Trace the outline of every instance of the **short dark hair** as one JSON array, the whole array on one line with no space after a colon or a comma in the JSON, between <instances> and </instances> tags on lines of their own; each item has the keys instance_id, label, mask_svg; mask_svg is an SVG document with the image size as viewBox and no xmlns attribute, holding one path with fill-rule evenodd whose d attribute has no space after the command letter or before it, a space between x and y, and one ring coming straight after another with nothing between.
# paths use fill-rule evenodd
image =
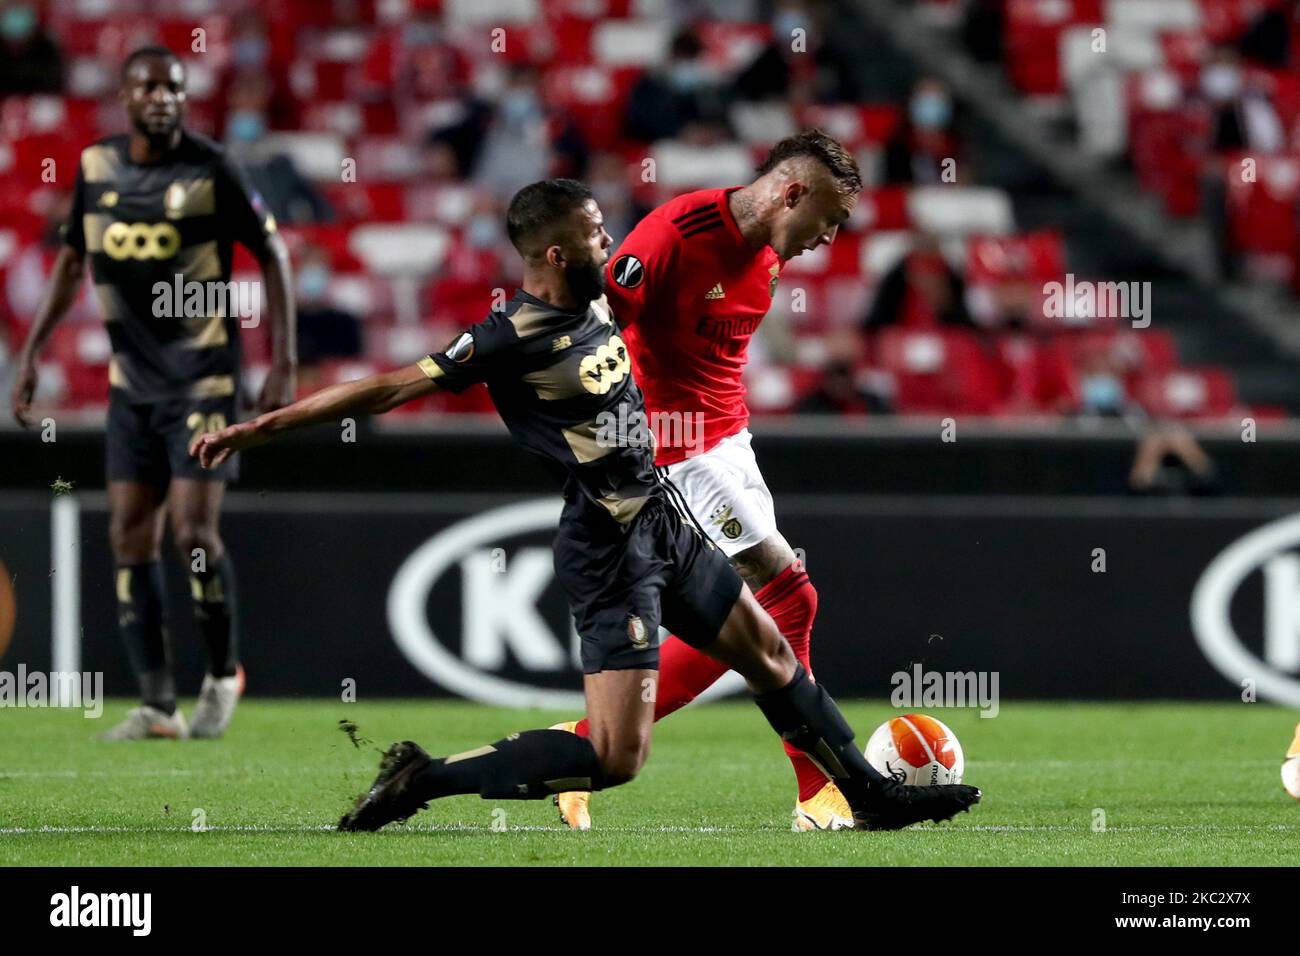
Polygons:
<instances>
[{"instance_id":1,"label":"short dark hair","mask_svg":"<svg viewBox=\"0 0 1300 956\"><path fill-rule=\"evenodd\" d=\"M511 200L506 215L507 234L515 248L524 256L535 253L539 245L543 248L549 245L557 227L562 226L571 213L593 197L592 190L586 185L573 179L559 178L534 183L520 189Z\"/></svg>"},{"instance_id":2,"label":"short dark hair","mask_svg":"<svg viewBox=\"0 0 1300 956\"><path fill-rule=\"evenodd\" d=\"M757 171L761 175L768 173L785 160L801 156L809 156L821 163L831 174L841 192L856 194L862 190L863 184L857 162L845 147L830 135L819 129L811 129L783 139L773 147Z\"/></svg>"},{"instance_id":3,"label":"short dark hair","mask_svg":"<svg viewBox=\"0 0 1300 956\"><path fill-rule=\"evenodd\" d=\"M135 62L152 57L170 59L183 66L178 55L170 49L164 46L154 45L139 48L130 53L124 61L121 69L120 78L123 83L127 80L128 74Z\"/></svg>"}]
</instances>

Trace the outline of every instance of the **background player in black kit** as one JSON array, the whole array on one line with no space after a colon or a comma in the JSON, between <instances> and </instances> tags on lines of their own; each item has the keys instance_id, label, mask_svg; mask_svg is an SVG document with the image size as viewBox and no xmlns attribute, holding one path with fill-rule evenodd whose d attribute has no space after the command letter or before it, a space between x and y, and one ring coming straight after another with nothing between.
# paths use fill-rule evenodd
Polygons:
<instances>
[{"instance_id":1,"label":"background player in black kit","mask_svg":"<svg viewBox=\"0 0 1300 956\"><path fill-rule=\"evenodd\" d=\"M206 472L186 455L191 438L237 420L240 391L240 317L224 306L190 315L174 297L161 298L157 290L175 290L177 283L229 286L234 241L246 246L259 261L264 279L274 361L258 401L259 410L275 409L293 400L296 359L288 253L270 214L217 144L184 129L185 77L179 58L162 47L133 52L123 65L121 94L133 131L103 140L83 150L70 215L48 293L20 355L13 399L16 419L28 427L40 349L75 299L88 259L112 346L107 437L107 480L119 626L140 685L142 704L104 738L219 737L228 724L244 682L238 659L234 576L217 527L225 483L238 475L235 460ZM167 518L189 579L194 611L208 649L208 671L190 722L179 712L162 612L161 543Z\"/></svg>"},{"instance_id":2,"label":"background player in black kit","mask_svg":"<svg viewBox=\"0 0 1300 956\"><path fill-rule=\"evenodd\" d=\"M512 199L507 216L508 235L526 263L522 286L506 306L458 336L446 349L401 370L331 387L281 410L199 437L192 450L205 466L219 467L235 452L264 442L284 431L358 414L383 412L440 388L456 392L483 381L516 442L565 470L564 505L555 545L555 566L580 635L590 738L558 730L529 730L464 753L433 759L412 741L392 745L371 788L341 820L341 830L373 830L413 814L431 799L470 792L494 799L537 799L569 790L597 790L631 781L649 755L660 624L743 675L765 716L782 737L809 754L839 786L863 829L894 829L927 819L946 820L979 800L979 790L969 786L907 787L882 776L867 764L842 716L824 689L811 681L777 628L720 551L698 530L689 514L676 509L653 467L653 445L636 423L646 421L643 399L602 289L610 239L589 188L571 180L552 180L527 186ZM616 423L634 423L622 434Z\"/></svg>"}]
</instances>

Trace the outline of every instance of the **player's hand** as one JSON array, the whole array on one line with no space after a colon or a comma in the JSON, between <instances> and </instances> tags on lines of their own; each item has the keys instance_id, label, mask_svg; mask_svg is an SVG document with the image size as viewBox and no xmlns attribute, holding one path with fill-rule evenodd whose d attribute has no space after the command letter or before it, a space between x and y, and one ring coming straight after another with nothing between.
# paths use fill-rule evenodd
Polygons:
<instances>
[{"instance_id":1,"label":"player's hand","mask_svg":"<svg viewBox=\"0 0 1300 956\"><path fill-rule=\"evenodd\" d=\"M20 366L12 390L11 401L14 417L18 424L24 428L30 428L33 423L31 416L30 406L37 386L38 376L37 369L34 363L24 361Z\"/></svg>"},{"instance_id":2,"label":"player's hand","mask_svg":"<svg viewBox=\"0 0 1300 956\"><path fill-rule=\"evenodd\" d=\"M216 432L204 433L194 440L189 447L189 455L198 459L203 468L211 469L220 465L236 452L265 443L268 439L255 420L235 424Z\"/></svg>"},{"instance_id":3,"label":"player's hand","mask_svg":"<svg viewBox=\"0 0 1300 956\"><path fill-rule=\"evenodd\" d=\"M256 404L256 411L261 414L287 406L294 401L296 392L296 365L291 364L273 366L265 380Z\"/></svg>"}]
</instances>

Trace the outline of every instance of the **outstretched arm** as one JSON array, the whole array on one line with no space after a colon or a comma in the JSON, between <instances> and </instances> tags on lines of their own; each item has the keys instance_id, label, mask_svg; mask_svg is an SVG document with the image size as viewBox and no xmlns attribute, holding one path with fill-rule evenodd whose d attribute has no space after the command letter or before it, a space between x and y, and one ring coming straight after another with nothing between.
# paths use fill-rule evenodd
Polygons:
<instances>
[{"instance_id":1,"label":"outstretched arm","mask_svg":"<svg viewBox=\"0 0 1300 956\"><path fill-rule=\"evenodd\" d=\"M317 424L334 421L350 415L381 414L409 401L432 393L437 387L420 365L414 364L398 370L330 386L286 407L263 414L251 420L198 436L190 446L190 453L206 468L215 468L236 452L263 444L279 433Z\"/></svg>"}]
</instances>

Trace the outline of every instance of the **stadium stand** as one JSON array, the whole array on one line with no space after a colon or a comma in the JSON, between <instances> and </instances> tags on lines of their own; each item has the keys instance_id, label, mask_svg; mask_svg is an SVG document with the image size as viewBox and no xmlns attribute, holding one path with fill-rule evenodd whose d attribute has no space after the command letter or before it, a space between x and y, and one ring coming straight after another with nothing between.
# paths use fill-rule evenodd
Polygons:
<instances>
[{"instance_id":1,"label":"stadium stand","mask_svg":"<svg viewBox=\"0 0 1300 956\"><path fill-rule=\"evenodd\" d=\"M504 202L518 185L552 174L591 178L618 240L647 209L686 189L745 181L768 145L799 127L820 126L843 140L857 156L870 185L837 243L789 263L753 354L750 397L757 412L797 410L831 378L850 377L871 400L843 404L844 414L955 412L1015 417L1087 413L1084 355L1098 348L1114 351L1126 393L1154 416L1190 419L1243 414L1229 371L1181 366L1176 339L1165 331L1127 332L1119 315L1077 313L1045 318L1043 291L1072 269L1061 230L1020 226L1004 190L942 175L945 150L961 156L965 132L954 94L922 77L902 98L866 98L872 64L841 54L836 43L851 27L852 8L832 3L778 3L767 20L741 2L743 22L704 18L673 21L643 11L674 6L617 0L453 0L339 5L282 0L238 10L208 0L103 0L43 5L36 36L8 55L41 57L60 82L38 90L15 68L0 80L0 306L8 349L25 334L50 265L80 148L124 123L114 97L117 67L131 48L162 41L181 54L190 74L189 126L226 142L275 211L298 264L309 253L319 262L314 299L361 322L362 355L312 358L305 388L408 362L479 318L514 271L500 221ZM1292 129L1300 113L1300 80L1286 69L1241 62L1242 89L1253 91L1229 148L1215 150L1216 126L1228 122L1209 108L1206 63L1250 31L1256 3L1222 0L1008 0L997 38L1007 74L1024 94L1090 104L1077 115L1086 148L1127 158L1141 182L1178 215L1199 215L1220 196L1225 262L1244 262L1300 287L1295 207L1300 191L1300 159L1285 146L1259 159L1253 182L1232 177L1251 136ZM79 410L104 405L107 354L89 282L48 352L39 401ZM930 245L959 282L962 323L953 326L936 311L934 272L915 252ZM773 29L804 21L823 52L813 73L784 55ZM1078 53L1097 25L1112 29L1123 52L1099 73ZM408 407L402 414L487 410L481 388ZM268 360L261 330L245 331L253 387ZM887 328L869 319L886 277L897 300ZM235 278L255 278L253 263L240 254ZM933 4L959 15L962 3ZM42 179L48 161L60 174Z\"/></svg>"}]
</instances>

